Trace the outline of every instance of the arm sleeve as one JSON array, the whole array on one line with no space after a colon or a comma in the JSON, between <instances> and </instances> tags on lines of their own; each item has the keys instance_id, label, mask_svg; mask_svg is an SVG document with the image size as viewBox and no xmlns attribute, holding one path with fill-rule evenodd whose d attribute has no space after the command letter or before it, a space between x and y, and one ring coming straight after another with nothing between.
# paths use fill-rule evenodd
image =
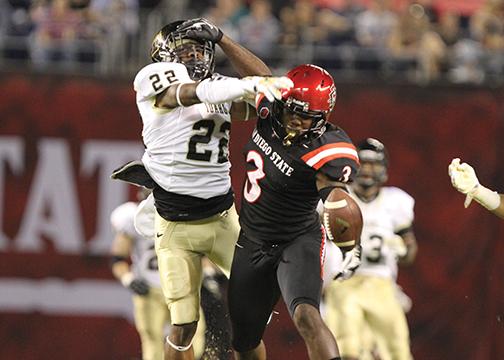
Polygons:
<instances>
[{"instance_id":1,"label":"arm sleeve","mask_svg":"<svg viewBox=\"0 0 504 360\"><path fill-rule=\"evenodd\" d=\"M190 83L194 82L189 76L186 68L183 64L164 62L150 64L141 69L134 79L134 89L137 94L137 100L142 101L147 100L166 90L169 87L181 83Z\"/></svg>"}]
</instances>

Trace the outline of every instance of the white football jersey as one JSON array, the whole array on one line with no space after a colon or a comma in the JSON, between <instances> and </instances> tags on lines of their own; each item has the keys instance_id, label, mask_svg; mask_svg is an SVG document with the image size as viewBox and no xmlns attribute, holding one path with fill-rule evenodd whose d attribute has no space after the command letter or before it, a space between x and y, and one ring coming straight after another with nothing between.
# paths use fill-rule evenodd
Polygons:
<instances>
[{"instance_id":1,"label":"white football jersey","mask_svg":"<svg viewBox=\"0 0 504 360\"><path fill-rule=\"evenodd\" d=\"M414 199L408 194L402 190L396 187L382 187L379 194L373 201L366 203L359 199L351 189L351 194L361 208L363 219L363 227L361 239L362 251L362 262L355 273L365 275L387 277L395 280L398 272L397 263L397 254L389 247L383 241L402 230L409 228L412 224L414 217Z\"/></svg>"},{"instance_id":2,"label":"white football jersey","mask_svg":"<svg viewBox=\"0 0 504 360\"><path fill-rule=\"evenodd\" d=\"M154 247L154 236L150 237L141 236L136 230L134 224L134 220L137 210L138 204L134 202L128 202L119 206L112 212L110 217L112 226L115 232L119 232L125 234L133 239L133 247L131 255L132 267L132 272L137 276L146 280L151 287L161 288L156 255ZM153 223L151 228L154 228ZM152 235L154 235L153 230L152 231Z\"/></svg>"},{"instance_id":3,"label":"white football jersey","mask_svg":"<svg viewBox=\"0 0 504 360\"><path fill-rule=\"evenodd\" d=\"M155 107L155 96L174 84L192 82L184 65L179 63L160 62L149 64L139 71L134 81L137 105L143 122L143 140L146 148L142 161L151 176L164 190L178 194L193 196L206 199L228 193L231 187L228 156L229 133L231 128L230 109L232 103L212 104L197 104L186 107L177 107L173 109L163 109Z\"/></svg>"}]
</instances>

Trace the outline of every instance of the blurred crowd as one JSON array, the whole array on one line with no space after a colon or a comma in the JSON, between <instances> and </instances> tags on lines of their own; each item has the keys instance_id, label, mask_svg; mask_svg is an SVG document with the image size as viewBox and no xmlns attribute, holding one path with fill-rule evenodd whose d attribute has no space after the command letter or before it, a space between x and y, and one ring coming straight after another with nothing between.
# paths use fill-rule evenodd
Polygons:
<instances>
[{"instance_id":1,"label":"blurred crowd","mask_svg":"<svg viewBox=\"0 0 504 360\"><path fill-rule=\"evenodd\" d=\"M458 1L461 6L442 6L456 1L432 0L192 0L0 0L0 41L1 61L11 64L25 63L37 70L54 69L77 71L88 67L97 72L108 74L128 73L147 61L147 55L152 35L165 23L182 18L203 16L215 23L227 34L263 58L272 68L283 69L302 63L309 62L321 65L342 76L367 78L373 76L389 79L401 79L423 84L441 81L456 83L504 83L504 0L470 0Z\"/></svg>"}]
</instances>

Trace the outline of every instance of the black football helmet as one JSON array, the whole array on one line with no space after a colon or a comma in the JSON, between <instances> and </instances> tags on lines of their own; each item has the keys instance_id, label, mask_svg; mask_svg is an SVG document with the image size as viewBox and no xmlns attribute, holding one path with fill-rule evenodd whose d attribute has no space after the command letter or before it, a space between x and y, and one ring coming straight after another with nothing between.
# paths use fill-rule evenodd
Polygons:
<instances>
[{"instance_id":1,"label":"black football helmet","mask_svg":"<svg viewBox=\"0 0 504 360\"><path fill-rule=\"evenodd\" d=\"M151 59L155 62L176 62L184 64L187 68L189 76L196 81L206 78L212 75L215 65L215 46L213 42L209 41L198 41L187 37L186 34L190 27L190 23L183 20L177 20L166 25L157 33L152 42L151 51Z\"/></svg>"},{"instance_id":2,"label":"black football helmet","mask_svg":"<svg viewBox=\"0 0 504 360\"><path fill-rule=\"evenodd\" d=\"M358 144L357 149L361 167L356 177L356 183L363 188L369 188L376 185L380 186L388 180L388 173L387 171L389 162L388 153L383 143L374 138L368 138ZM370 164L372 166L366 166L366 164Z\"/></svg>"}]
</instances>

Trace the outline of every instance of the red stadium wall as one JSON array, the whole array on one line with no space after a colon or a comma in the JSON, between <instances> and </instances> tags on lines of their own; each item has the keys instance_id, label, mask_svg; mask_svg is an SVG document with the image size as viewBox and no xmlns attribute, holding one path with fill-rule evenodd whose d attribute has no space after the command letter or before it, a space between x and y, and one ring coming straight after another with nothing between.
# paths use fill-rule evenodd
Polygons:
<instances>
[{"instance_id":1,"label":"red stadium wall","mask_svg":"<svg viewBox=\"0 0 504 360\"><path fill-rule=\"evenodd\" d=\"M140 138L141 124L135 108L133 90L128 82L106 82L77 78L72 79L5 75L0 78L0 346L0 359L139 359L139 341L132 323L129 294L116 283L111 276L106 255L111 239L108 216L114 207L131 197L131 188L107 178L113 168L143 153ZM333 119L356 141L368 136L378 137L387 145L391 156L390 183L406 190L416 198L416 231L420 249L416 265L401 270L400 283L415 303L409 315L413 352L416 359L438 360L461 359L487 360L504 358L504 289L501 275L504 268L504 223L477 205L463 210L463 197L451 188L447 174L447 166L452 157L459 156L476 166L481 182L504 192L504 168L498 160L504 158L501 139L504 134L504 94L503 90L404 87L376 85L363 86L339 84L337 107ZM283 305L279 305L265 336L271 359L306 359L306 353ZM233 183L239 199L244 175L240 149L250 133L253 123L233 125L231 149Z\"/></svg>"}]
</instances>

